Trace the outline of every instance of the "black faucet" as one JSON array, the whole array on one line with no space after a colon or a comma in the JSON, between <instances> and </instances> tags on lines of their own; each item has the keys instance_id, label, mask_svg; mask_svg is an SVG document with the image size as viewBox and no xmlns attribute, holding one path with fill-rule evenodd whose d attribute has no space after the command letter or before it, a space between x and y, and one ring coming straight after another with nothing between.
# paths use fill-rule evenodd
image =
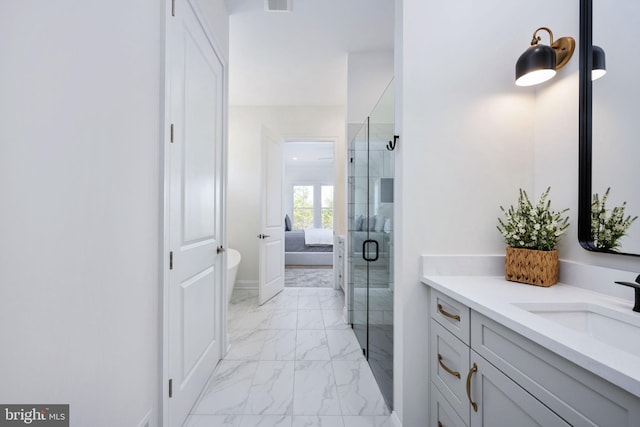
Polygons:
<instances>
[{"instance_id":1,"label":"black faucet","mask_svg":"<svg viewBox=\"0 0 640 427\"><path fill-rule=\"evenodd\" d=\"M635 288L635 303L633 309L633 311L638 312L640 312L640 274L636 279L636 283L627 282L621 281L616 281L615 283Z\"/></svg>"}]
</instances>

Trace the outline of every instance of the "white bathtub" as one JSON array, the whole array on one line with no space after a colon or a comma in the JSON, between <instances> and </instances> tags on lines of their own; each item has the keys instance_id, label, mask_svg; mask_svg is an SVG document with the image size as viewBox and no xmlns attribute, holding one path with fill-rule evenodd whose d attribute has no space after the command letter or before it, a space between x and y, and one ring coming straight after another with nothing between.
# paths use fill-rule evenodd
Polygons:
<instances>
[{"instance_id":1,"label":"white bathtub","mask_svg":"<svg viewBox=\"0 0 640 427\"><path fill-rule=\"evenodd\" d=\"M237 250L229 248L227 251L227 273L228 301L230 301L232 294L240 261L241 261L241 255Z\"/></svg>"}]
</instances>

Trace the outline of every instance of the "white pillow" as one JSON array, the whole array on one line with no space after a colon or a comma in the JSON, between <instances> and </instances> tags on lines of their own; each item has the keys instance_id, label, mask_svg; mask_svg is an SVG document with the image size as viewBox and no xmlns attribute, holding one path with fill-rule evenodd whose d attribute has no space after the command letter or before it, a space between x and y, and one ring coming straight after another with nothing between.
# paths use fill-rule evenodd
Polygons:
<instances>
[{"instance_id":1,"label":"white pillow","mask_svg":"<svg viewBox=\"0 0 640 427\"><path fill-rule=\"evenodd\" d=\"M391 220L390 218L386 218L384 222L383 229L384 232L386 233L390 233L391 231Z\"/></svg>"},{"instance_id":2,"label":"white pillow","mask_svg":"<svg viewBox=\"0 0 640 427\"><path fill-rule=\"evenodd\" d=\"M368 231L375 231L376 220L377 216L375 214L374 216L370 216L368 219ZM364 225L363 227L363 231L365 231Z\"/></svg>"},{"instance_id":3,"label":"white pillow","mask_svg":"<svg viewBox=\"0 0 640 427\"><path fill-rule=\"evenodd\" d=\"M374 231L376 232L380 232L383 231L384 225L387 218L382 216L377 216L376 219Z\"/></svg>"},{"instance_id":4,"label":"white pillow","mask_svg":"<svg viewBox=\"0 0 640 427\"><path fill-rule=\"evenodd\" d=\"M356 231L360 231L362 230L363 222L363 217L364 216L360 215L355 219L354 224L354 230Z\"/></svg>"}]
</instances>

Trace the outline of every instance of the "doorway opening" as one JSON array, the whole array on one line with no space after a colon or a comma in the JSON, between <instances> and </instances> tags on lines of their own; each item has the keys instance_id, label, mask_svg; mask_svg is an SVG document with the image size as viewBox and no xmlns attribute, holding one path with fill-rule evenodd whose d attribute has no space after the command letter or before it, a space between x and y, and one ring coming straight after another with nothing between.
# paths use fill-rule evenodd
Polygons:
<instances>
[{"instance_id":1,"label":"doorway opening","mask_svg":"<svg viewBox=\"0 0 640 427\"><path fill-rule=\"evenodd\" d=\"M334 158L335 146L333 141L301 141L285 141L283 148L284 179L283 184L285 223L285 287L320 287L333 288L335 284L334 269L334 201L335 171Z\"/></svg>"}]
</instances>

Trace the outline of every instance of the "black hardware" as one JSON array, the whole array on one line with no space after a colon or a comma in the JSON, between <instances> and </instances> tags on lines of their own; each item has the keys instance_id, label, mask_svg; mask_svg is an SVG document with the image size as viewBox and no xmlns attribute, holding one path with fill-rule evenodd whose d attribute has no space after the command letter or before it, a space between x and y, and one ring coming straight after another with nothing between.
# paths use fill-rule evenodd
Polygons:
<instances>
[{"instance_id":1,"label":"black hardware","mask_svg":"<svg viewBox=\"0 0 640 427\"><path fill-rule=\"evenodd\" d=\"M368 239L363 242L362 251L362 255L364 260L369 262L373 262L379 259L379 245L377 241L372 239ZM374 243L375 245L375 257L373 258L369 258L368 255L367 247L368 243Z\"/></svg>"},{"instance_id":2,"label":"black hardware","mask_svg":"<svg viewBox=\"0 0 640 427\"><path fill-rule=\"evenodd\" d=\"M393 141L389 141L389 142L386 147L388 151L393 151L396 147L399 136L394 134Z\"/></svg>"},{"instance_id":3,"label":"black hardware","mask_svg":"<svg viewBox=\"0 0 640 427\"><path fill-rule=\"evenodd\" d=\"M578 159L579 163L578 176L578 239L581 246L586 250L614 254L640 257L639 253L628 253L599 248L595 244L591 230L591 204L593 195L592 168L593 153L592 146L593 91L592 84L591 71L593 67L593 51L592 47L593 35L593 0L580 0L580 38L578 43L579 51L579 150Z\"/></svg>"},{"instance_id":4,"label":"black hardware","mask_svg":"<svg viewBox=\"0 0 640 427\"><path fill-rule=\"evenodd\" d=\"M636 279L636 283L627 282L623 281L617 281L614 283L632 287L633 287L635 291L635 301L633 309L633 311L638 312L640 313L640 274Z\"/></svg>"}]
</instances>

